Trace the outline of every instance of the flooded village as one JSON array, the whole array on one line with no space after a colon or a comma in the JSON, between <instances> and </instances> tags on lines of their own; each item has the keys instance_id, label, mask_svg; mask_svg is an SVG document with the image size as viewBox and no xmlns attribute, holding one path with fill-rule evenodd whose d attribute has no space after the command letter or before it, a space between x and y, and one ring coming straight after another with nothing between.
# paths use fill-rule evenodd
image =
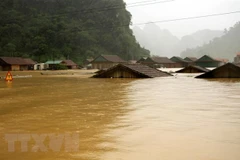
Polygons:
<instances>
[{"instance_id":1,"label":"flooded village","mask_svg":"<svg viewBox=\"0 0 240 160\"><path fill-rule=\"evenodd\" d=\"M240 28L240 21L239 0L138 0L0 0L0 160L240 160Z\"/></svg>"},{"instance_id":2,"label":"flooded village","mask_svg":"<svg viewBox=\"0 0 240 160\"><path fill-rule=\"evenodd\" d=\"M177 57L169 58L165 57L147 58L142 58L134 62L128 62L115 55L100 55L85 65L90 69L79 69L74 62L60 60L56 61L48 61L41 65L35 62L19 58L12 58L0 57L1 67L4 71L0 71L0 115L0 132L2 136L0 146L0 154L2 159L37 159L41 160L54 159L104 160L109 159L136 159L143 160L147 158L170 160L180 159L189 160L210 160L214 159L221 160L231 159L236 160L240 158L239 152L240 146L239 90L240 84L240 68L235 64L217 60L208 56L198 58L188 57L184 59ZM28 142L27 150L23 151L21 141L16 140L14 152L8 152L9 145L2 134L36 134L40 135L51 134L75 133L79 137L77 145L77 151L71 152L65 152L63 142L58 152L54 152L45 139L42 143L47 149L43 152L38 145L38 152L33 152L34 142ZM67 66L68 70L48 70L43 67L47 66L51 68L57 67L59 64ZM13 81L8 83L4 79L8 70L12 70Z\"/></svg>"}]
</instances>

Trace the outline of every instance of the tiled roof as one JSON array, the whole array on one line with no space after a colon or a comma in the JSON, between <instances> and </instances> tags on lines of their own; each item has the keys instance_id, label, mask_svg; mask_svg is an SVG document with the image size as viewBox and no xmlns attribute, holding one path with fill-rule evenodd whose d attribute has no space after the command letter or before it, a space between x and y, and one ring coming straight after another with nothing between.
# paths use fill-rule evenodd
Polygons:
<instances>
[{"instance_id":1,"label":"tiled roof","mask_svg":"<svg viewBox=\"0 0 240 160\"><path fill-rule=\"evenodd\" d=\"M228 63L224 65L217 68L213 70L198 76L195 78L240 78L240 67L231 63Z\"/></svg>"},{"instance_id":2,"label":"tiled roof","mask_svg":"<svg viewBox=\"0 0 240 160\"><path fill-rule=\"evenodd\" d=\"M198 59L195 57L187 57L183 60L187 60L188 59L192 61L196 61Z\"/></svg>"},{"instance_id":3,"label":"tiled roof","mask_svg":"<svg viewBox=\"0 0 240 160\"><path fill-rule=\"evenodd\" d=\"M127 62L125 61L118 56L116 55L100 55L107 60L107 61L119 63L120 61L120 63L123 62Z\"/></svg>"},{"instance_id":4,"label":"tiled roof","mask_svg":"<svg viewBox=\"0 0 240 160\"><path fill-rule=\"evenodd\" d=\"M68 66L76 66L78 65L71 60L64 60L61 62Z\"/></svg>"},{"instance_id":5,"label":"tiled roof","mask_svg":"<svg viewBox=\"0 0 240 160\"><path fill-rule=\"evenodd\" d=\"M191 65L191 66L186 67L180 70L176 71L176 73L188 73L186 71L193 69L198 70L198 72L208 72L209 70L205 68L199 66L195 66ZM191 73L193 73L192 71Z\"/></svg>"},{"instance_id":6,"label":"tiled roof","mask_svg":"<svg viewBox=\"0 0 240 160\"><path fill-rule=\"evenodd\" d=\"M167 57L153 57L151 58L154 62L159 63L176 63L172 61Z\"/></svg>"},{"instance_id":7,"label":"tiled roof","mask_svg":"<svg viewBox=\"0 0 240 160\"><path fill-rule=\"evenodd\" d=\"M122 70L120 69L128 70L136 74L140 77L143 78L147 78L162 77L171 76L171 74L164 72L158 70L150 67L146 65L138 64L119 64L117 65L112 67L94 76L96 78L106 78L109 73L111 73L116 70Z\"/></svg>"},{"instance_id":8,"label":"tiled roof","mask_svg":"<svg viewBox=\"0 0 240 160\"><path fill-rule=\"evenodd\" d=\"M30 59L24 59L20 57L0 57L1 60L10 65L28 65L37 64L35 62Z\"/></svg>"}]
</instances>

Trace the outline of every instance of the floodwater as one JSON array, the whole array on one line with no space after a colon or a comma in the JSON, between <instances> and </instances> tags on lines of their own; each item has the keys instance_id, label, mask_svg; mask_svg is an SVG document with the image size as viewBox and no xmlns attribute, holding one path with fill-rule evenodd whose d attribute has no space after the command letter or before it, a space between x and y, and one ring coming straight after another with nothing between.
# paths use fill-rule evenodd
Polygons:
<instances>
[{"instance_id":1,"label":"floodwater","mask_svg":"<svg viewBox=\"0 0 240 160\"><path fill-rule=\"evenodd\" d=\"M16 79L10 84L0 80L0 159L5 160L123 160L234 160L240 160L240 80L208 80L196 79L188 75L172 77L148 79L93 79L74 77L49 77L33 76L32 78L20 79ZM8 143L4 137L8 134L63 134L65 133L79 134L79 147L77 151L71 152L66 152L62 147L60 151L54 152L50 149L44 152L40 151L34 152L30 148L36 142L32 141L27 144L28 150L24 152L21 151L21 143L16 141L14 153L8 150ZM48 141L44 141L44 145L48 146Z\"/></svg>"}]
</instances>

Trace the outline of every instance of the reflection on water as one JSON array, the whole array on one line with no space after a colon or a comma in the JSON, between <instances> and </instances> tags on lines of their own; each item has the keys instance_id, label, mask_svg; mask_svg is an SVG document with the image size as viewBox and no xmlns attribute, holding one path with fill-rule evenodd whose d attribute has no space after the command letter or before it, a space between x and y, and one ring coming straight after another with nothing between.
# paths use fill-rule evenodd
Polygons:
<instances>
[{"instance_id":1,"label":"reflection on water","mask_svg":"<svg viewBox=\"0 0 240 160\"><path fill-rule=\"evenodd\" d=\"M3 81L0 82L0 158L12 160L19 159L30 160L34 159L38 160L76 160L93 160L97 159L106 160L143 160L147 159L160 160L240 160L240 80L209 80L195 79L191 76L176 76L178 77L133 80L115 79L93 79L61 77L38 77L27 79L17 79L13 82L11 87ZM72 153L61 152L31 153L33 152L22 153L19 151L20 145L17 143L18 151L10 154L7 150L7 143L3 140L4 134L13 133L31 133L35 134L52 133L67 133L78 133L80 137L80 147L78 152Z\"/></svg>"}]
</instances>

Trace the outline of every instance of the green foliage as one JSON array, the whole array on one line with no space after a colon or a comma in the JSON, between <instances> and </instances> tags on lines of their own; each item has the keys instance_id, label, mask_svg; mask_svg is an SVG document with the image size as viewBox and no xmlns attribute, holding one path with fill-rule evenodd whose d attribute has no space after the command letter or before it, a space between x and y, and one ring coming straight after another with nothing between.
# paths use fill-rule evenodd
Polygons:
<instances>
[{"instance_id":1,"label":"green foliage","mask_svg":"<svg viewBox=\"0 0 240 160\"><path fill-rule=\"evenodd\" d=\"M236 53L240 52L240 22L237 22L234 27L232 27L228 30L225 29L224 32L225 33L222 37L213 39L210 43L203 45L203 46L192 49L188 49L180 54L183 57L190 56L194 56L199 57L204 55L208 55L213 57L216 58L228 58L231 62L236 55Z\"/></svg>"},{"instance_id":2,"label":"green foliage","mask_svg":"<svg viewBox=\"0 0 240 160\"><path fill-rule=\"evenodd\" d=\"M132 33L132 31L127 24L131 24L131 14L123 7L123 9L111 9L115 6L126 6L123 0L38 0L1 0L0 5L0 23L0 56L21 56L33 58L35 60L41 62L48 60L64 58L67 59L69 58L79 63L83 62L87 58L93 58L100 54L115 54L127 60L130 59L137 59L142 56L149 56L149 51L140 47Z\"/></svg>"}]
</instances>

